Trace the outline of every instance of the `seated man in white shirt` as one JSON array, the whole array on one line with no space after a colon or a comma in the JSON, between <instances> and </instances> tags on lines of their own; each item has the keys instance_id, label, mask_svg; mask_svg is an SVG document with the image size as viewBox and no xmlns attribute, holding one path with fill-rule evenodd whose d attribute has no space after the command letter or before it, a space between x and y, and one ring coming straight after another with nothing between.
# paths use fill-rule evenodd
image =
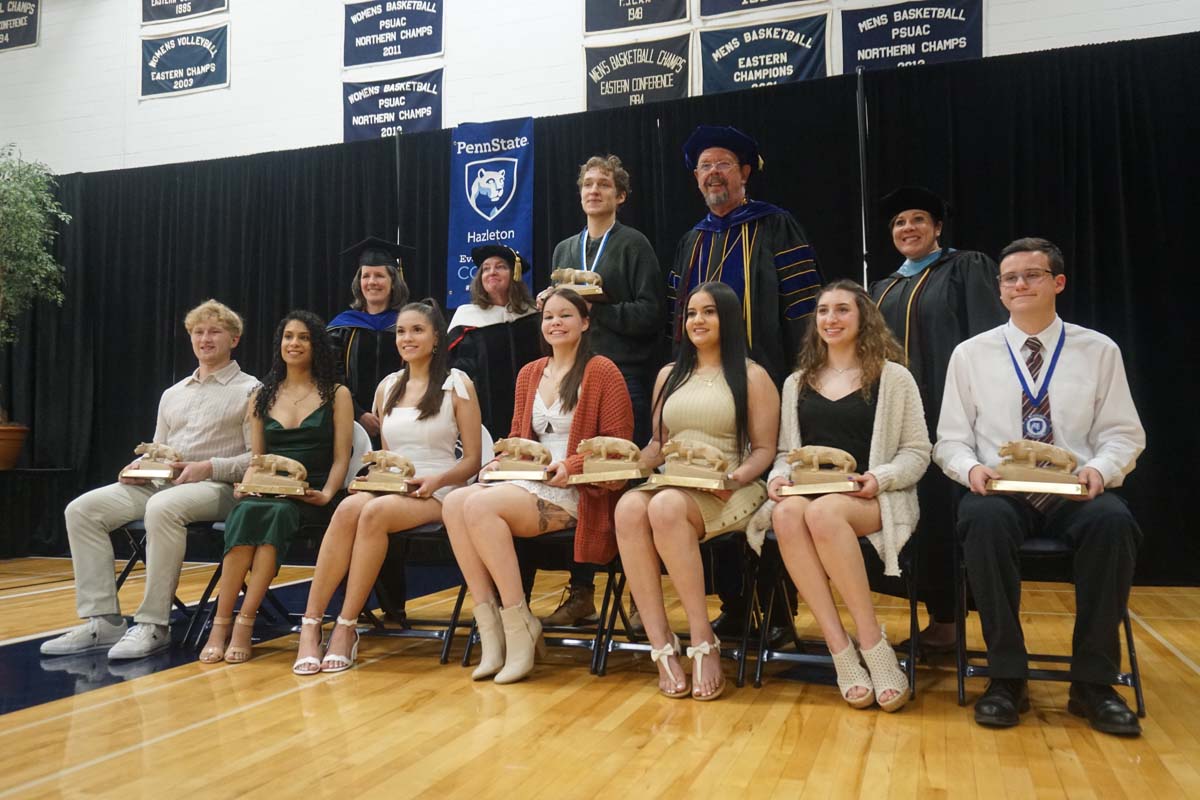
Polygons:
<instances>
[{"instance_id":1,"label":"seated man in white shirt","mask_svg":"<svg viewBox=\"0 0 1200 800\"><path fill-rule=\"evenodd\" d=\"M75 577L77 612L85 623L41 645L42 655L62 655L107 649L109 659L141 658L170 646L170 614L185 551L187 524L224 519L234 503L232 483L241 477L250 461L250 442L246 416L248 398L258 381L241 370L230 354L242 335L242 320L234 311L212 299L189 311L184 322L199 366L191 375L165 391L160 400L153 442L173 447L185 460L172 464L178 476L168 482L128 478L83 494L68 505L65 514ZM138 518L144 520L147 534L146 584L143 602L134 617L135 625L128 629L120 610L114 576L114 553L108 532Z\"/></svg>"},{"instance_id":2,"label":"seated man in white shirt","mask_svg":"<svg viewBox=\"0 0 1200 800\"><path fill-rule=\"evenodd\" d=\"M1056 314L1056 298L1066 285L1061 250L1045 239L1027 238L1015 240L1000 253L999 292L1011 320L960 344L951 356L933 459L949 477L971 489L958 506L958 523L969 578L988 649L990 683L974 709L977 724L1001 727L1015 726L1029 705L1027 688L1028 658L1019 617L1020 577L1017 548L1028 535L1062 538L1073 545L1076 604L1068 711L1087 718L1094 729L1112 734L1139 735L1139 721L1110 683L1120 667L1119 625L1127 603L1141 531L1123 499L1105 489L1120 486L1145 444L1145 436L1129 390L1119 348L1104 334L1062 321ZM999 447L1019 438L1047 442L1071 451L1079 460L1077 475L1087 494L1071 502L1061 495L988 493L987 482L998 477Z\"/></svg>"}]
</instances>

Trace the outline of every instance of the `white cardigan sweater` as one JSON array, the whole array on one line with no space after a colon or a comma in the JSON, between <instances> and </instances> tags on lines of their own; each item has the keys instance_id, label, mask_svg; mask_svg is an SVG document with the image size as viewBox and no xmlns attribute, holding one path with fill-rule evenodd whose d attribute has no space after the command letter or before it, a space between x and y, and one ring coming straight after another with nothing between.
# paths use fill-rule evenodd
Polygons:
<instances>
[{"instance_id":1,"label":"white cardigan sweater","mask_svg":"<svg viewBox=\"0 0 1200 800\"><path fill-rule=\"evenodd\" d=\"M886 576L900 576L898 554L915 529L919 516L916 486L930 463L931 445L919 392L911 373L902 365L890 361L885 364L879 383L877 404L871 439L868 470L878 481L882 529L867 536L883 560ZM786 379L783 389L781 421L776 460L768 479L790 476L791 468L786 461L787 453L802 446L797 415L797 410L801 373L796 371ZM747 531L747 538L752 547L759 553L767 530L771 527L771 514L776 502L768 500L751 521Z\"/></svg>"}]
</instances>

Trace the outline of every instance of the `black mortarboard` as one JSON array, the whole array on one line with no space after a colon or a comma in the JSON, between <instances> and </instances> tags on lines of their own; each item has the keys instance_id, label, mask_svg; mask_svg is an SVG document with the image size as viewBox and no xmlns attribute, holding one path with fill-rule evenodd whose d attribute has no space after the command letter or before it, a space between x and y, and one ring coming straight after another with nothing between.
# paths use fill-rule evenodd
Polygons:
<instances>
[{"instance_id":1,"label":"black mortarboard","mask_svg":"<svg viewBox=\"0 0 1200 800\"><path fill-rule=\"evenodd\" d=\"M685 163L689 169L696 169L701 153L708 148L719 147L733 152L738 158L741 164L750 165L752 171L763 169L763 162L759 154L758 143L752 138L738 129L728 126L700 125L694 130L685 143L683 148Z\"/></svg>"},{"instance_id":2,"label":"black mortarboard","mask_svg":"<svg viewBox=\"0 0 1200 800\"><path fill-rule=\"evenodd\" d=\"M889 221L905 210L916 209L927 211L936 222L942 222L948 215L948 205L942 198L930 190L919 186L909 185L900 187L881 199L881 211L884 218Z\"/></svg>"},{"instance_id":3,"label":"black mortarboard","mask_svg":"<svg viewBox=\"0 0 1200 800\"><path fill-rule=\"evenodd\" d=\"M413 266L416 256L416 249L410 246L396 243L387 239L371 236L350 246L339 254L352 262L358 267L366 265L375 266L390 264L399 268L402 274L404 265Z\"/></svg>"},{"instance_id":4,"label":"black mortarboard","mask_svg":"<svg viewBox=\"0 0 1200 800\"><path fill-rule=\"evenodd\" d=\"M487 244L474 248L471 252L472 259L477 267L481 267L485 260L494 256L498 256L508 263L513 273L513 280L520 280L524 270L530 268L529 263L515 250L507 246L499 244Z\"/></svg>"}]
</instances>

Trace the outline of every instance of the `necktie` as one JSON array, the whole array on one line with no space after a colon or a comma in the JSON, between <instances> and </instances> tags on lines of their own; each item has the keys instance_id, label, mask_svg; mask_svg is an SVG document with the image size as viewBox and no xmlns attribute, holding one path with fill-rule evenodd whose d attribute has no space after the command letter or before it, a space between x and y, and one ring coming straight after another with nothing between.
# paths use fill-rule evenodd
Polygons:
<instances>
[{"instance_id":1,"label":"necktie","mask_svg":"<svg viewBox=\"0 0 1200 800\"><path fill-rule=\"evenodd\" d=\"M1022 392L1022 434L1024 439L1053 444L1053 432L1051 419L1049 395L1047 391L1042 394L1041 402L1035 406L1027 393ZM1043 345L1037 337L1029 337L1024 346L1030 351L1025 361L1035 385L1043 363ZM1057 496L1041 493L1031 493L1025 497L1035 509L1044 514L1053 506ZM1040 462L1037 466L1046 466L1047 462Z\"/></svg>"}]
</instances>

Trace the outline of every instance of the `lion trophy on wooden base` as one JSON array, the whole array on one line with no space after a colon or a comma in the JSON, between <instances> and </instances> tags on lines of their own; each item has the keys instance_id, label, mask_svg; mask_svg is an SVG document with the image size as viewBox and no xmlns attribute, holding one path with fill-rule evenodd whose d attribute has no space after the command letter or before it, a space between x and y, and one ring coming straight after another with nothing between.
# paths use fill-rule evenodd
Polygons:
<instances>
[{"instance_id":1,"label":"lion trophy on wooden base","mask_svg":"<svg viewBox=\"0 0 1200 800\"><path fill-rule=\"evenodd\" d=\"M408 493L410 480L415 474L415 468L410 460L401 454L386 450L368 451L363 456L363 465L369 467L367 475L355 479L349 486L351 490L389 493Z\"/></svg>"},{"instance_id":2,"label":"lion trophy on wooden base","mask_svg":"<svg viewBox=\"0 0 1200 800\"><path fill-rule=\"evenodd\" d=\"M509 437L496 441L492 450L497 457L497 468L480 474L481 479L488 481L521 479L526 480L547 480L547 467L552 461L552 456L548 448L536 440L514 437Z\"/></svg>"},{"instance_id":3,"label":"lion trophy on wooden base","mask_svg":"<svg viewBox=\"0 0 1200 800\"><path fill-rule=\"evenodd\" d=\"M306 480L308 471L299 461L283 456L272 454L258 454L251 457L249 468L241 483L235 484L235 490L243 494L258 494L292 496L304 495L309 486Z\"/></svg>"}]
</instances>

